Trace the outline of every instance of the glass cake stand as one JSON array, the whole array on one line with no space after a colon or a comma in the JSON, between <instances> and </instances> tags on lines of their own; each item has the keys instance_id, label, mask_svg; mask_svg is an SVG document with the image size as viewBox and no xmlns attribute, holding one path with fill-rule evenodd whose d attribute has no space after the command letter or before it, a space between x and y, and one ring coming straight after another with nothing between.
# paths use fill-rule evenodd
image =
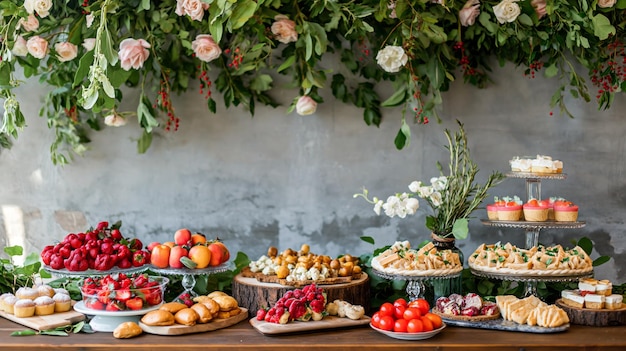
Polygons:
<instances>
[{"instance_id":1,"label":"glass cake stand","mask_svg":"<svg viewBox=\"0 0 626 351\"><path fill-rule=\"evenodd\" d=\"M431 276L415 276L387 273L372 269L372 272L376 275L382 278L392 280L402 280L407 281L406 292L411 302L419 298L424 298L425 286L424 282L428 281L447 280L460 277L462 271L445 275ZM435 296L435 301L439 296Z\"/></svg>"},{"instance_id":2,"label":"glass cake stand","mask_svg":"<svg viewBox=\"0 0 626 351\"><path fill-rule=\"evenodd\" d=\"M123 273L128 275L129 274L140 273L145 271L151 266L147 265L143 265L143 266L124 269L115 267L109 270L103 271L96 270L90 269L83 271L70 271L66 269L54 269L48 266L44 266L43 269L53 275L64 278L80 278L92 276L103 276L111 274Z\"/></svg>"},{"instance_id":3,"label":"glass cake stand","mask_svg":"<svg viewBox=\"0 0 626 351\"><path fill-rule=\"evenodd\" d=\"M118 326L122 323L131 321L137 323L143 315L151 311L158 309L163 303L145 309L139 310L115 311L97 310L88 308L85 306L83 301L79 301L72 307L78 312L86 315L95 316L90 320L89 324L94 331L103 332L113 332L117 326Z\"/></svg>"},{"instance_id":4,"label":"glass cake stand","mask_svg":"<svg viewBox=\"0 0 626 351\"><path fill-rule=\"evenodd\" d=\"M198 296L193 290L196 283L196 276L201 275L207 275L221 273L232 269L234 265L230 262L226 262L220 265L200 269L178 268L158 268L150 265L149 269L154 272L164 275L173 275L182 276L181 284L185 290L173 300L178 301L182 300L183 295L188 294L188 297L192 298Z\"/></svg>"}]
</instances>

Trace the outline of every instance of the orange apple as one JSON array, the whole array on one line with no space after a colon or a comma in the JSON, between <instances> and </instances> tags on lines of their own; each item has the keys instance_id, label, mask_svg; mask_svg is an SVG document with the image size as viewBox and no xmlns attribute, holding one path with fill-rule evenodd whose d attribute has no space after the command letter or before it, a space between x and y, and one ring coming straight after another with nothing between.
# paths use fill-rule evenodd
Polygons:
<instances>
[{"instance_id":1,"label":"orange apple","mask_svg":"<svg viewBox=\"0 0 626 351\"><path fill-rule=\"evenodd\" d=\"M191 237L192 245L203 244L207 242L206 237L204 234L200 233L193 233Z\"/></svg>"},{"instance_id":2,"label":"orange apple","mask_svg":"<svg viewBox=\"0 0 626 351\"><path fill-rule=\"evenodd\" d=\"M164 242L163 245L169 246L171 248L175 246L176 244L172 241L166 241L168 242Z\"/></svg>"},{"instance_id":3,"label":"orange apple","mask_svg":"<svg viewBox=\"0 0 626 351\"><path fill-rule=\"evenodd\" d=\"M227 261L230 256L229 251L223 243L218 241L215 241L208 245L208 248L211 252L211 259L209 265L212 266L217 266Z\"/></svg>"},{"instance_id":4,"label":"orange apple","mask_svg":"<svg viewBox=\"0 0 626 351\"><path fill-rule=\"evenodd\" d=\"M189 229L183 228L178 230L177 230L174 235L174 241L176 244L181 246L186 245L191 241L192 235L191 231Z\"/></svg>"},{"instance_id":5,"label":"orange apple","mask_svg":"<svg viewBox=\"0 0 626 351\"><path fill-rule=\"evenodd\" d=\"M212 254L208 247L203 245L197 245L192 247L189 251L188 257L196 264L195 268L200 269L205 268L209 265L211 258Z\"/></svg>"},{"instance_id":6,"label":"orange apple","mask_svg":"<svg viewBox=\"0 0 626 351\"><path fill-rule=\"evenodd\" d=\"M171 249L168 245L158 245L153 247L151 251L150 260L151 264L159 268L167 268L169 264L170 253Z\"/></svg>"},{"instance_id":7,"label":"orange apple","mask_svg":"<svg viewBox=\"0 0 626 351\"><path fill-rule=\"evenodd\" d=\"M182 262L180 261L181 257L187 257L188 253L188 250L182 246L175 246L170 249L172 250L171 251L169 257L169 266L173 268L183 268L184 266Z\"/></svg>"},{"instance_id":8,"label":"orange apple","mask_svg":"<svg viewBox=\"0 0 626 351\"><path fill-rule=\"evenodd\" d=\"M152 249L157 246L162 244L158 242L152 242L146 247L149 252L152 252Z\"/></svg>"}]
</instances>

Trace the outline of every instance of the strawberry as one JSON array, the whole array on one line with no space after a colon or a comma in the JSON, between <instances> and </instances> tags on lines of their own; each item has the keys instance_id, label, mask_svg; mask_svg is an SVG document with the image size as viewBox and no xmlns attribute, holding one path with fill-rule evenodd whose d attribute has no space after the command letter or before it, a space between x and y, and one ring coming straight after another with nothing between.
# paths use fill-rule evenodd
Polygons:
<instances>
[{"instance_id":1,"label":"strawberry","mask_svg":"<svg viewBox=\"0 0 626 351\"><path fill-rule=\"evenodd\" d=\"M267 311L264 309L259 309L256 314L256 319L259 321L263 321L265 318Z\"/></svg>"},{"instance_id":2,"label":"strawberry","mask_svg":"<svg viewBox=\"0 0 626 351\"><path fill-rule=\"evenodd\" d=\"M125 302L126 307L131 310L139 310L143 308L143 300L139 297L135 297L131 299L130 299Z\"/></svg>"},{"instance_id":3,"label":"strawberry","mask_svg":"<svg viewBox=\"0 0 626 351\"><path fill-rule=\"evenodd\" d=\"M123 289L118 290L114 293L116 294L115 298L120 301L123 302L125 302L130 299L132 295L131 291L127 288L123 288Z\"/></svg>"},{"instance_id":4,"label":"strawberry","mask_svg":"<svg viewBox=\"0 0 626 351\"><path fill-rule=\"evenodd\" d=\"M106 308L105 310L108 311L114 312L123 310L122 306L119 302L112 300L107 303Z\"/></svg>"},{"instance_id":5,"label":"strawberry","mask_svg":"<svg viewBox=\"0 0 626 351\"><path fill-rule=\"evenodd\" d=\"M105 304L101 302L98 299L90 298L86 300L85 301L85 307L96 310L105 310L106 306Z\"/></svg>"}]
</instances>

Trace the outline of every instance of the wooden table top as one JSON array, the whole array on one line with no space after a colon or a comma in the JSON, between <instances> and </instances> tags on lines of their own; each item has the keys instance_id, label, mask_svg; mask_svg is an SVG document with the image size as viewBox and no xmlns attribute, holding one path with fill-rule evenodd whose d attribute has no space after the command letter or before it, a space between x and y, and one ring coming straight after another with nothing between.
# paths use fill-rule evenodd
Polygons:
<instances>
[{"instance_id":1,"label":"wooden table top","mask_svg":"<svg viewBox=\"0 0 626 351\"><path fill-rule=\"evenodd\" d=\"M502 350L626 350L626 326L608 327L588 327L573 325L567 332L551 334L535 334L454 327L447 327L438 335L430 339L418 341L407 341L392 339L373 330L367 326L340 330L324 330L302 334L266 336L253 329L246 320L234 326L212 332L174 336L164 336L145 334L129 339L114 339L111 333L73 334L67 337L38 335L32 336L10 336L11 332L27 328L0 317L0 350L91 350L95 351L116 350L232 350L268 350L275 351L279 349L304 348L308 350L393 350L463 350L467 351Z\"/></svg>"}]
</instances>

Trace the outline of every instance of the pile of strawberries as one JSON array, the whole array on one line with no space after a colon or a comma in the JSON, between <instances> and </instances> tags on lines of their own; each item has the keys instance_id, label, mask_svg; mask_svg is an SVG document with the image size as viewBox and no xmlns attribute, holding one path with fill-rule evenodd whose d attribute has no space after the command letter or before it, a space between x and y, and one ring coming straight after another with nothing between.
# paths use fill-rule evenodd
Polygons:
<instances>
[{"instance_id":1,"label":"pile of strawberries","mask_svg":"<svg viewBox=\"0 0 626 351\"><path fill-rule=\"evenodd\" d=\"M97 310L115 311L134 310L139 310L160 304L163 300L163 293L164 285L158 281L149 277L147 274L138 274L131 276L122 273L97 278L87 277L80 286L84 304L86 308Z\"/></svg>"},{"instance_id":2,"label":"pile of strawberries","mask_svg":"<svg viewBox=\"0 0 626 351\"><path fill-rule=\"evenodd\" d=\"M296 289L288 291L276 302L274 306L268 309L263 308L258 310L256 317L259 321L264 320L271 323L284 324L294 320L304 321L308 321L312 319L319 320L323 316L326 304L326 295L322 288L317 288L315 284L311 284L303 287L302 289Z\"/></svg>"},{"instance_id":3,"label":"pile of strawberries","mask_svg":"<svg viewBox=\"0 0 626 351\"><path fill-rule=\"evenodd\" d=\"M71 233L65 236L62 242L55 245L48 245L41 251L41 257L44 264L55 270L66 269L70 271L84 271L91 269L102 271L107 271L115 267L126 269L133 267L139 267L150 262L150 253L143 249L143 243L138 239L124 238L120 230L121 222L116 223L109 227L109 222L104 221L99 223L95 229L92 228L86 232L77 234Z\"/></svg>"}]
</instances>

